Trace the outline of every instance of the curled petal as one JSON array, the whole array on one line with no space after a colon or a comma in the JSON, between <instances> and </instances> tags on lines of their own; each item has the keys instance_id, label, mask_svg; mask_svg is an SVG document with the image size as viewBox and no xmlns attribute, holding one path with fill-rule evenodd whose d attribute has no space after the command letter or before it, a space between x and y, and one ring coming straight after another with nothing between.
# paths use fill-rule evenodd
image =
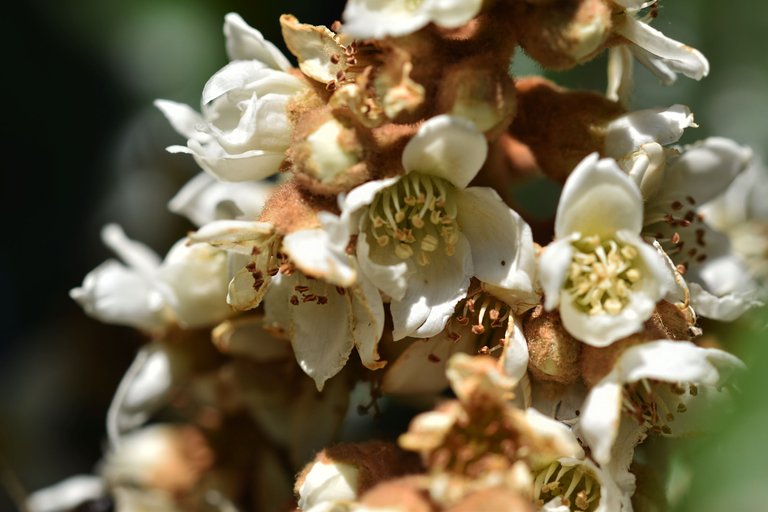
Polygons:
<instances>
[{"instance_id":1,"label":"curled petal","mask_svg":"<svg viewBox=\"0 0 768 512\"><path fill-rule=\"evenodd\" d=\"M227 54L230 60L257 60L273 69L287 71L292 67L288 59L279 51L275 45L265 39L259 31L251 27L237 13L228 13L225 17L224 32L226 39Z\"/></svg>"},{"instance_id":2,"label":"curled petal","mask_svg":"<svg viewBox=\"0 0 768 512\"><path fill-rule=\"evenodd\" d=\"M485 161L487 153L487 143L485 138L472 122L460 117L447 115L440 115L427 120L419 129L417 133L408 143L403 151L402 162L406 171L427 174L442 178L452 183L458 188L465 188L478 172Z\"/></svg>"},{"instance_id":3,"label":"curled petal","mask_svg":"<svg viewBox=\"0 0 768 512\"><path fill-rule=\"evenodd\" d=\"M625 173L621 171L613 159L599 159L596 152L583 159L573 171L566 182L559 201L555 224L555 235L558 239L567 237L573 233L588 235L612 236L615 232L622 230L639 233L643 222L643 202L638 188Z\"/></svg>"}]
</instances>

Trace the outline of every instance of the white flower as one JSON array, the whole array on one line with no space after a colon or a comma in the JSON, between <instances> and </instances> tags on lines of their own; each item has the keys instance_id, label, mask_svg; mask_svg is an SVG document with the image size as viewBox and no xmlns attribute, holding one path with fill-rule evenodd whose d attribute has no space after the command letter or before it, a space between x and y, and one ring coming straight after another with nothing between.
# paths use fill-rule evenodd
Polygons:
<instances>
[{"instance_id":1,"label":"white flower","mask_svg":"<svg viewBox=\"0 0 768 512\"><path fill-rule=\"evenodd\" d=\"M703 397L718 393L715 389L723 384L733 372L743 367L743 363L737 358L721 350L702 348L686 341L659 340L631 347L622 353L611 372L592 388L583 407L579 422L579 431L591 448L593 457L599 464L606 464L611 460L613 447L620 433L620 427L624 422L637 423L645 430L666 435L679 435L691 433L684 417L687 410ZM702 429L701 424L697 423L695 428Z\"/></svg>"},{"instance_id":2,"label":"white flower","mask_svg":"<svg viewBox=\"0 0 768 512\"><path fill-rule=\"evenodd\" d=\"M555 240L546 247L540 258L540 280L545 293L545 306L548 311L559 306L564 328L578 339L593 346L604 346L640 330L644 322L653 312L656 302L662 298L673 280L661 256L638 236L642 226L642 201L638 189L611 159L598 160L596 153L584 159L570 175L562 191L555 221Z\"/></svg>"},{"instance_id":3,"label":"white flower","mask_svg":"<svg viewBox=\"0 0 768 512\"><path fill-rule=\"evenodd\" d=\"M394 338L432 336L442 331L457 302L465 297L471 276L504 291L508 299L517 295L529 297L533 291L534 253L530 228L492 189L481 187L465 188L485 161L487 146L485 139L472 124L461 118L442 115L426 121L404 149L402 159L405 175L368 182L354 189L341 200L342 218L357 235L356 249L360 272L391 299L391 310L394 322Z\"/></svg>"},{"instance_id":4,"label":"white flower","mask_svg":"<svg viewBox=\"0 0 768 512\"><path fill-rule=\"evenodd\" d=\"M698 211L699 207L722 193L749 164L752 157L751 150L728 139L712 137L693 145L684 147L679 155L668 157L655 179L657 184L646 200L643 233L658 240L671 259L684 273L689 286L694 309L699 315L720 320L733 320L756 303L757 285L750 275L744 263L732 249L728 237L708 224L706 217Z\"/></svg>"},{"instance_id":5,"label":"white flower","mask_svg":"<svg viewBox=\"0 0 768 512\"><path fill-rule=\"evenodd\" d=\"M227 49L231 62L212 76L204 88L202 96L202 116L186 105L164 100L156 100L156 104L177 131L188 138L187 146L170 146L168 151L192 154L199 165L218 179L225 181L260 180L276 173L290 142L293 129L286 113L286 106L293 96L306 90L306 84L286 71L290 69L289 61L256 30L250 27L236 14L229 14L225 19L224 31L227 38Z\"/></svg>"},{"instance_id":6,"label":"white flower","mask_svg":"<svg viewBox=\"0 0 768 512\"><path fill-rule=\"evenodd\" d=\"M418 30L431 22L446 28L456 28L465 24L478 14L483 4L482 0L349 0L343 14L345 33L357 38L372 38L379 39L389 36L403 36Z\"/></svg>"},{"instance_id":7,"label":"white flower","mask_svg":"<svg viewBox=\"0 0 768 512\"><path fill-rule=\"evenodd\" d=\"M352 258L346 252L349 236L346 223L339 222L337 216L321 211L318 215L321 226L314 229L299 230L280 237L269 223L245 221L218 221L205 226L190 237L197 242L204 242L230 251L233 263L244 265L236 271L229 285L228 302L240 311L255 308L264 300L266 320L270 327L282 329L290 339L298 362L302 369L315 380L318 389L322 389L325 382L342 369L355 346L364 365L372 370L382 367L377 348L383 330L384 314L382 299L377 289L366 279L360 276Z\"/></svg>"},{"instance_id":8,"label":"white flower","mask_svg":"<svg viewBox=\"0 0 768 512\"><path fill-rule=\"evenodd\" d=\"M182 239L173 246L162 263L152 250L140 243L127 238L118 225L107 225L102 232L103 241L128 265L110 259L86 275L82 286L70 291L70 296L78 302L88 314L103 322L131 326L142 329L160 331L176 323L185 329L215 324L233 313L225 302L227 277L226 254L206 246L189 246L186 239Z\"/></svg>"},{"instance_id":9,"label":"white flower","mask_svg":"<svg viewBox=\"0 0 768 512\"><path fill-rule=\"evenodd\" d=\"M675 81L678 72L697 81L709 74L709 64L707 60L698 50L670 38L652 27L645 21L636 18L637 12L655 2L650 2L642 0L614 0L613 4L625 10L614 17L614 31L629 42L627 46L633 56L658 77L664 84L669 85ZM624 73L618 65L612 72L618 76ZM619 80L615 78L611 78L612 83Z\"/></svg>"}]
</instances>

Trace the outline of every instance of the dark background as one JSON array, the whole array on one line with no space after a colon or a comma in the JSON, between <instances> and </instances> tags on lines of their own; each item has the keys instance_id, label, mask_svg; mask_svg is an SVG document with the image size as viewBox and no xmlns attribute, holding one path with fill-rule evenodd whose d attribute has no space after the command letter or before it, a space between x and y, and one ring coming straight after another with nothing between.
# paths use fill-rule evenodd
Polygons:
<instances>
[{"instance_id":1,"label":"dark background","mask_svg":"<svg viewBox=\"0 0 768 512\"><path fill-rule=\"evenodd\" d=\"M93 268L110 256L99 240L99 228L108 221L121 223L130 237L146 242L162 255L190 225L166 211L165 203L197 170L191 158L165 154L163 147L182 142L152 105L154 98L167 98L197 106L204 82L226 62L221 28L225 12L236 11L283 49L277 16L289 11L304 22L328 25L342 13L344 1L74 0L31 0L9 3L0 19L3 100L1 215L5 227L0 262L0 282L3 335L0 341L0 479L4 488L34 490L74 474L91 472L101 453L105 413L115 387L141 340L131 329L104 326L86 317L67 294ZM731 136L763 153L768 144L768 46L764 39L768 24L768 4L738 0L723 2L665 1L655 27L699 49L711 60L712 75L700 83L681 77L675 87L664 88L644 70L638 69L635 108L684 103L692 108L701 127L686 134L687 142L713 134ZM719 499L740 510L739 503L768 503L765 432L768 422L763 391L768 383L765 348L758 335L747 341L743 354L755 367L735 418L717 443L696 443L685 456L702 468L686 506L710 510ZM557 81L570 86L603 90L606 79L603 57L574 72L549 74ZM519 74L542 73L534 63L521 54L512 67ZM13 510L4 493L0 491L0 510Z\"/></svg>"}]
</instances>

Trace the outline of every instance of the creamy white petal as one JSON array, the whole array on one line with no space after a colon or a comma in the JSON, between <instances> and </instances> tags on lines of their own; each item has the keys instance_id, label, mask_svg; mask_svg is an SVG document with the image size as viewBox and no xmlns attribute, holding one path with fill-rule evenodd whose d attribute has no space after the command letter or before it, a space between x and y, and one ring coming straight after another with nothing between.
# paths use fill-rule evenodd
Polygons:
<instances>
[{"instance_id":1,"label":"creamy white petal","mask_svg":"<svg viewBox=\"0 0 768 512\"><path fill-rule=\"evenodd\" d=\"M269 152L261 150L252 150L238 154L227 154L218 144L211 144L204 146L191 138L188 142L190 148L184 148L177 146L168 149L176 148L193 155L198 165L215 177L223 181L236 182L259 180L265 179L277 173L281 164L285 157L284 152Z\"/></svg>"},{"instance_id":2,"label":"creamy white petal","mask_svg":"<svg viewBox=\"0 0 768 512\"><path fill-rule=\"evenodd\" d=\"M271 68L286 71L292 67L289 61L275 45L265 39L259 31L251 27L236 13L228 13L225 17L224 32L226 39L227 54L230 60L258 60Z\"/></svg>"},{"instance_id":3,"label":"creamy white petal","mask_svg":"<svg viewBox=\"0 0 768 512\"><path fill-rule=\"evenodd\" d=\"M368 38L381 39L391 35L395 37L409 34L427 25L430 21L429 14L423 10L409 8L407 0L382 1L378 0L348 0L343 15L344 24L343 29L344 33L357 38Z\"/></svg>"},{"instance_id":4,"label":"creamy white petal","mask_svg":"<svg viewBox=\"0 0 768 512\"><path fill-rule=\"evenodd\" d=\"M535 431L537 436L547 439L555 452L560 454L561 457L570 457L579 459L583 459L585 455L583 450L576 437L570 427L561 422L548 417L533 408L526 408L525 413L527 422Z\"/></svg>"},{"instance_id":5,"label":"creamy white petal","mask_svg":"<svg viewBox=\"0 0 768 512\"><path fill-rule=\"evenodd\" d=\"M620 45L608 49L608 83L606 93L606 97L612 101L616 101L625 106L629 104L630 98L634 84L632 76L633 70L633 62L632 55L625 45Z\"/></svg>"},{"instance_id":6,"label":"creamy white petal","mask_svg":"<svg viewBox=\"0 0 768 512\"><path fill-rule=\"evenodd\" d=\"M205 172L201 172L185 184L169 202L168 207L172 212L185 216L193 223L200 227L216 220L227 220L243 217L247 219L255 219L260 213L267 199L274 190L276 184L266 181L246 181L235 184L222 182Z\"/></svg>"},{"instance_id":7,"label":"creamy white petal","mask_svg":"<svg viewBox=\"0 0 768 512\"><path fill-rule=\"evenodd\" d=\"M226 302L229 279L226 253L203 244L188 245L188 239L180 239L169 252L157 277L170 287L171 296L166 299L175 314L176 321L184 328L195 328L215 324L232 315L233 311Z\"/></svg>"},{"instance_id":8,"label":"creamy white petal","mask_svg":"<svg viewBox=\"0 0 768 512\"><path fill-rule=\"evenodd\" d=\"M118 445L123 434L144 424L165 404L178 377L184 371L178 364L174 364L172 354L166 345L159 343L151 343L141 348L120 383L107 413L107 432L112 446Z\"/></svg>"},{"instance_id":9,"label":"creamy white petal","mask_svg":"<svg viewBox=\"0 0 768 512\"><path fill-rule=\"evenodd\" d=\"M582 409L579 421L580 431L590 448L593 458L601 465L606 463L610 460L612 448L616 439L621 419L621 412L623 396L623 384L616 380L616 376L613 372L592 388Z\"/></svg>"},{"instance_id":10,"label":"creamy white petal","mask_svg":"<svg viewBox=\"0 0 768 512\"><path fill-rule=\"evenodd\" d=\"M478 172L485 161L487 153L487 143L485 138L472 122L460 117L447 115L439 115L428 120L422 124L417 133L407 144L403 152L402 163L407 172L417 172L443 178L454 184L458 188L465 188Z\"/></svg>"},{"instance_id":11,"label":"creamy white petal","mask_svg":"<svg viewBox=\"0 0 768 512\"><path fill-rule=\"evenodd\" d=\"M317 301L300 302L296 305L289 303L276 306L289 308L291 317L291 341L297 361L304 372L314 379L318 391L322 390L326 380L334 376L344 367L354 345L354 339L351 333L353 319L350 305L346 296L338 293L335 286L317 281L310 281L297 272L292 276L280 282L280 286L287 286L293 289L297 285L309 286L312 293L326 297L328 301L322 304ZM278 285L274 280L272 286Z\"/></svg>"},{"instance_id":12,"label":"creamy white petal","mask_svg":"<svg viewBox=\"0 0 768 512\"><path fill-rule=\"evenodd\" d=\"M457 220L471 247L475 277L486 283L505 289L519 292L526 297L534 292L535 266L535 253L531 229L519 215L507 206L493 189L484 187L473 187L460 191L457 195Z\"/></svg>"},{"instance_id":13,"label":"creamy white petal","mask_svg":"<svg viewBox=\"0 0 768 512\"><path fill-rule=\"evenodd\" d=\"M350 333L363 365L370 369L377 369L382 367L387 363L379 358L378 345L382 336L385 320L383 303L378 289L368 280L364 278L359 279L357 285L347 289L351 305L351 314L352 320Z\"/></svg>"},{"instance_id":14,"label":"creamy white petal","mask_svg":"<svg viewBox=\"0 0 768 512\"><path fill-rule=\"evenodd\" d=\"M56 484L34 492L27 497L26 506L29 512L63 512L76 509L87 501L96 500L106 495L107 490L103 478L93 475L76 475L68 478Z\"/></svg>"},{"instance_id":15,"label":"creamy white petal","mask_svg":"<svg viewBox=\"0 0 768 512\"><path fill-rule=\"evenodd\" d=\"M560 299L561 289L565 282L573 256L573 248L572 243L579 236L575 234L568 237L555 240L545 247L539 258L539 267L538 272L539 278L545 297L544 307L549 311L560 305Z\"/></svg>"},{"instance_id":16,"label":"creamy white petal","mask_svg":"<svg viewBox=\"0 0 768 512\"><path fill-rule=\"evenodd\" d=\"M124 262L130 267L145 276L153 276L159 267L161 262L160 258L151 248L140 242L128 238L120 226L116 224L107 224L102 228L101 237L104 244L108 247Z\"/></svg>"},{"instance_id":17,"label":"creamy white petal","mask_svg":"<svg viewBox=\"0 0 768 512\"><path fill-rule=\"evenodd\" d=\"M345 195L339 196L339 205L342 212L341 219L346 221L350 224L349 228L351 233L356 233L360 228L359 222L361 222L365 219L358 219L362 209L370 205L373 201L377 193L398 182L400 178L399 176L378 180L373 180L365 183L355 188Z\"/></svg>"},{"instance_id":18,"label":"creamy white petal","mask_svg":"<svg viewBox=\"0 0 768 512\"><path fill-rule=\"evenodd\" d=\"M82 286L71 290L70 295L85 311L90 316L106 323L129 326L149 330L155 330L165 328L167 319L166 304L163 295L154 284L144 276L113 260L108 260L87 274L84 279Z\"/></svg>"},{"instance_id":19,"label":"creamy white petal","mask_svg":"<svg viewBox=\"0 0 768 512\"><path fill-rule=\"evenodd\" d=\"M646 51L657 57L674 72L681 73L690 78L699 80L709 74L709 64L706 58L697 50L665 36L659 31L642 22L635 19L631 16L625 16L621 23L617 24L614 29L618 33Z\"/></svg>"},{"instance_id":20,"label":"creamy white petal","mask_svg":"<svg viewBox=\"0 0 768 512\"><path fill-rule=\"evenodd\" d=\"M528 346L522 328L522 317L515 316L508 324L507 334L501 358L501 365L505 375L518 382L526 375L529 358Z\"/></svg>"},{"instance_id":21,"label":"creamy white petal","mask_svg":"<svg viewBox=\"0 0 768 512\"><path fill-rule=\"evenodd\" d=\"M604 147L605 155L618 161L636 151L644 144L655 142L662 145L670 144L678 141L687 127L694 126L693 115L688 107L680 104L664 109L648 109L631 112L620 117L609 123L605 132Z\"/></svg>"},{"instance_id":22,"label":"creamy white petal","mask_svg":"<svg viewBox=\"0 0 768 512\"><path fill-rule=\"evenodd\" d=\"M456 304L466 295L473 269L472 256L468 242L461 234L453 255L435 254L430 263L418 269L407 281L407 291L401 300L392 300L390 307L394 323L393 338L399 340L406 336L419 337L431 337L442 331L449 317L453 314Z\"/></svg>"},{"instance_id":23,"label":"creamy white petal","mask_svg":"<svg viewBox=\"0 0 768 512\"><path fill-rule=\"evenodd\" d=\"M453 354L458 353L474 354L477 349L477 338L471 333L470 329L463 327L458 331L461 336L458 340L451 339L446 331L428 339L413 339L401 341L410 344L387 369L381 383L382 391L388 394L436 394L450 386L446 374L446 368L448 361Z\"/></svg>"},{"instance_id":24,"label":"creamy white petal","mask_svg":"<svg viewBox=\"0 0 768 512\"><path fill-rule=\"evenodd\" d=\"M357 281L357 270L354 265L354 260L346 252L350 236L349 225L336 216L327 212L319 212L318 217L322 225L322 228L295 231L285 236L283 240L283 249L295 265L306 274L343 287L349 287Z\"/></svg>"},{"instance_id":25,"label":"creamy white petal","mask_svg":"<svg viewBox=\"0 0 768 512\"><path fill-rule=\"evenodd\" d=\"M586 235L612 236L616 231L623 230L639 233L643 223L643 203L639 190L626 174L621 171L613 159L598 159L597 153L593 153L580 162L572 172L565 184L559 201L555 224L555 236L559 239L576 232Z\"/></svg>"},{"instance_id":26,"label":"creamy white petal","mask_svg":"<svg viewBox=\"0 0 768 512\"><path fill-rule=\"evenodd\" d=\"M209 104L216 99L229 93L234 93L244 99L256 93L260 96L270 93L290 94L304 90L306 86L301 80L290 74L272 69L257 61L235 61L226 65L214 74L204 86L202 96L203 105Z\"/></svg>"},{"instance_id":27,"label":"creamy white petal","mask_svg":"<svg viewBox=\"0 0 768 512\"><path fill-rule=\"evenodd\" d=\"M205 122L202 116L188 105L168 100L158 99L153 103L164 115L176 132L188 138L197 138L201 136L205 137L205 134L201 133L200 128Z\"/></svg>"},{"instance_id":28,"label":"creamy white petal","mask_svg":"<svg viewBox=\"0 0 768 512\"><path fill-rule=\"evenodd\" d=\"M245 357L259 363L270 363L288 360L293 357L292 347L285 339L275 337L264 328L265 324L264 320L261 316L249 315L228 320L217 326L212 332L212 339L217 348L223 353L237 357Z\"/></svg>"},{"instance_id":29,"label":"creamy white petal","mask_svg":"<svg viewBox=\"0 0 768 512\"><path fill-rule=\"evenodd\" d=\"M441 26L448 28L455 28L464 25L478 14L483 4L483 0L426 0L423 5L428 12L432 21Z\"/></svg>"},{"instance_id":30,"label":"creamy white petal","mask_svg":"<svg viewBox=\"0 0 768 512\"><path fill-rule=\"evenodd\" d=\"M254 245L262 245L268 242L274 236L274 226L270 223L256 221L234 220L220 220L209 223L197 231L189 235L190 241L199 243L204 242L221 249L232 251L251 256Z\"/></svg>"},{"instance_id":31,"label":"creamy white petal","mask_svg":"<svg viewBox=\"0 0 768 512\"><path fill-rule=\"evenodd\" d=\"M735 292L727 293L721 296L717 296L707 291L700 285L696 283L689 283L692 304L695 312L699 315L708 318L728 322L736 320L745 313L750 310L764 305L763 301L759 300L759 291L755 291Z\"/></svg>"},{"instance_id":32,"label":"creamy white petal","mask_svg":"<svg viewBox=\"0 0 768 512\"><path fill-rule=\"evenodd\" d=\"M360 232L357 236L356 250L360 271L380 290L395 301L404 300L409 284L409 277L411 273L406 262L398 259L393 253L387 261L380 262L373 261L371 254L371 247L368 242L366 233Z\"/></svg>"},{"instance_id":33,"label":"creamy white petal","mask_svg":"<svg viewBox=\"0 0 768 512\"><path fill-rule=\"evenodd\" d=\"M253 150L268 152L282 153L289 145L292 132L292 126L286 115L286 106L290 97L285 95L270 93L258 98L255 93L237 106L242 110L236 127L223 130L218 129L214 123L209 127L222 149L227 153L232 154L244 153Z\"/></svg>"},{"instance_id":34,"label":"creamy white petal","mask_svg":"<svg viewBox=\"0 0 768 512\"><path fill-rule=\"evenodd\" d=\"M308 510L326 503L333 503L357 500L359 469L353 465L340 462L315 462L309 472L305 475L304 480L298 491L299 496L298 505L301 510Z\"/></svg>"},{"instance_id":35,"label":"creamy white petal","mask_svg":"<svg viewBox=\"0 0 768 512\"><path fill-rule=\"evenodd\" d=\"M652 379L668 382L691 382L706 385L719 386L736 371L745 368L744 363L736 357L724 351L717 349L699 347L688 341L659 340L654 342L646 343L632 347L623 352L615 366L616 377L620 382L629 383L644 379Z\"/></svg>"},{"instance_id":36,"label":"creamy white petal","mask_svg":"<svg viewBox=\"0 0 768 512\"><path fill-rule=\"evenodd\" d=\"M317 26L299 23L293 15L284 14L280 18L283 37L288 48L298 59L299 68L307 76L322 83L328 83L337 81L337 74L345 71L346 64L345 47L339 43L337 36L325 26Z\"/></svg>"}]
</instances>

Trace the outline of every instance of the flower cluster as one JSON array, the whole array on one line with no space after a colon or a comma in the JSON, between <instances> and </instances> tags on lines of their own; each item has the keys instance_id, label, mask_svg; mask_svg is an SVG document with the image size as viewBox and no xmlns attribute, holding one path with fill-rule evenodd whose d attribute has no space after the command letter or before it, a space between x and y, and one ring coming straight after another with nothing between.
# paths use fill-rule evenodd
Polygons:
<instances>
[{"instance_id":1,"label":"flower cluster","mask_svg":"<svg viewBox=\"0 0 768 512\"><path fill-rule=\"evenodd\" d=\"M685 146L675 144L695 124L685 105L628 111L634 58L668 84L680 74L698 81L710 71L704 55L649 26L657 12L656 2L625 0L536 1L532 0L349 0L341 22L329 27L303 24L289 14L280 18L284 40L298 67L235 13L226 15L224 29L229 62L203 88L200 111L165 99L155 104L187 142L167 150L191 155L203 170L169 204L199 228L175 245L164 260L111 224L102 237L124 262L108 261L91 272L70 294L93 318L142 330L148 339L120 384L107 416L108 451L97 475L78 477L32 495L28 507L35 511L69 510L89 500L113 500L117 510L231 510L376 511L467 510L632 511L634 494L649 494L632 475L635 450L648 436L679 436L706 429L696 410L729 396L732 377L744 364L726 350L727 340L700 340L708 319L731 322L762 303L768 272L766 214L754 191L759 171L748 148L718 136ZM512 77L508 70L518 45L547 69L568 69L609 52L607 93L568 90L539 77ZM562 184L557 211L531 215L509 191L532 179ZM378 421L405 403L419 410L406 431ZM346 412L367 393L361 413L375 411L373 426Z\"/></svg>"}]
</instances>

